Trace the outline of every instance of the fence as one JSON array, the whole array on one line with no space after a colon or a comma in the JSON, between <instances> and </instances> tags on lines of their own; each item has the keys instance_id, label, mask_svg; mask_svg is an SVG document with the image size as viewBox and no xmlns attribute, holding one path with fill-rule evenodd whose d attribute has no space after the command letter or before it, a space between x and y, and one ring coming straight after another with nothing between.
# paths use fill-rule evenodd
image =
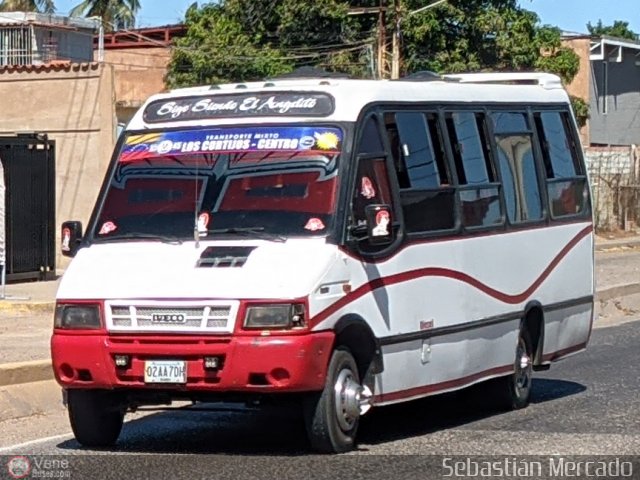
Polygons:
<instances>
[{"instance_id":1,"label":"fence","mask_svg":"<svg viewBox=\"0 0 640 480\"><path fill-rule=\"evenodd\" d=\"M5 206L6 280L51 279L55 277L55 142L44 136L32 135L4 136L0 137L0 160L3 165L5 184Z\"/></svg>"},{"instance_id":2,"label":"fence","mask_svg":"<svg viewBox=\"0 0 640 480\"><path fill-rule=\"evenodd\" d=\"M640 223L640 148L634 147L589 147L585 148L586 163L592 186L593 204L596 229L601 231L620 230L635 230Z\"/></svg>"}]
</instances>

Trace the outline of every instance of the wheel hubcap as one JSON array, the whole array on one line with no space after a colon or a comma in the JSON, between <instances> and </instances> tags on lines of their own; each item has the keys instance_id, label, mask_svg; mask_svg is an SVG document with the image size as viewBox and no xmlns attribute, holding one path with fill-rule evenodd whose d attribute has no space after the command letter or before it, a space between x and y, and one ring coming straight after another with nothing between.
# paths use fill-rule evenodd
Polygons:
<instances>
[{"instance_id":1,"label":"wheel hubcap","mask_svg":"<svg viewBox=\"0 0 640 480\"><path fill-rule=\"evenodd\" d=\"M523 394L529 389L531 381L531 361L526 349L523 339L519 339L518 345L516 353L515 372L515 381L516 393L521 396Z\"/></svg>"},{"instance_id":2,"label":"wheel hubcap","mask_svg":"<svg viewBox=\"0 0 640 480\"><path fill-rule=\"evenodd\" d=\"M340 426L343 431L348 431L353 427L360 414L362 397L362 387L357 381L350 369L342 369L338 375L334 387L334 395L337 419Z\"/></svg>"}]
</instances>

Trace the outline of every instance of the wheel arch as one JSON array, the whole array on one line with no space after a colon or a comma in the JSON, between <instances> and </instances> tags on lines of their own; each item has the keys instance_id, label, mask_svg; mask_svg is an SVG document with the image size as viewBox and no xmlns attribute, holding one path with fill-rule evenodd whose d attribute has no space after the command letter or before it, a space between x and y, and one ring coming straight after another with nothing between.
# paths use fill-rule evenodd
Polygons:
<instances>
[{"instance_id":1,"label":"wheel arch","mask_svg":"<svg viewBox=\"0 0 640 480\"><path fill-rule=\"evenodd\" d=\"M334 347L343 346L348 347L357 363L361 379L368 373L376 374L383 372L383 365L382 352L379 340L375 335L366 321L359 314L347 314L339 319L334 327L335 337Z\"/></svg>"},{"instance_id":2,"label":"wheel arch","mask_svg":"<svg viewBox=\"0 0 640 480\"><path fill-rule=\"evenodd\" d=\"M543 360L545 326L544 317L544 310L542 304L537 301L531 301L526 305L523 316L520 323L520 331L528 330L532 344L533 365L541 365Z\"/></svg>"}]
</instances>

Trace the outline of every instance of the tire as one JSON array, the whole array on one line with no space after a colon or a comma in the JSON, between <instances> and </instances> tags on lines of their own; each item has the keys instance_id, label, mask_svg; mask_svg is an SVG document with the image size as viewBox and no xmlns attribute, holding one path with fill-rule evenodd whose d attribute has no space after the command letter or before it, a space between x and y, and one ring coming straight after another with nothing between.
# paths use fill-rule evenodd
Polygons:
<instances>
[{"instance_id":1,"label":"tire","mask_svg":"<svg viewBox=\"0 0 640 480\"><path fill-rule=\"evenodd\" d=\"M122 429L124 418L124 411L114 395L109 392L97 390L80 390L70 389L68 393L68 413L72 430L77 441L85 447L106 447L114 445Z\"/></svg>"},{"instance_id":2,"label":"tire","mask_svg":"<svg viewBox=\"0 0 640 480\"><path fill-rule=\"evenodd\" d=\"M343 347L339 347L333 352L329 365L324 389L321 393L313 394L305 399L304 410L305 421L308 437L312 448L318 452L327 453L341 453L353 450L359 423L360 412L355 407L353 402L358 402L362 388L356 363L350 351ZM351 403L344 401L350 399Z\"/></svg>"},{"instance_id":3,"label":"tire","mask_svg":"<svg viewBox=\"0 0 640 480\"><path fill-rule=\"evenodd\" d=\"M521 331L516 348L514 364L514 373L508 376L496 379L494 389L497 406L504 410L515 410L524 408L528 406L530 402L533 369L532 354L532 344L530 336L526 329Z\"/></svg>"}]
</instances>

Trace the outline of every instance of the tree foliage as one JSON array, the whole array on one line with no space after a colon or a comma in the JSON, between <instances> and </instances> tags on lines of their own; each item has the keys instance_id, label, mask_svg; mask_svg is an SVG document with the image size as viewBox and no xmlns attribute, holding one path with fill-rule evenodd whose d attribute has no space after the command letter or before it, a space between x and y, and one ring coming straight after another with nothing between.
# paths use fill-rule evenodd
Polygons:
<instances>
[{"instance_id":1,"label":"tree foliage","mask_svg":"<svg viewBox=\"0 0 640 480\"><path fill-rule=\"evenodd\" d=\"M585 126L590 115L589 112L589 106L587 102L583 99L579 97L572 95L570 98L572 107L576 121L579 127Z\"/></svg>"},{"instance_id":2,"label":"tree foliage","mask_svg":"<svg viewBox=\"0 0 640 480\"><path fill-rule=\"evenodd\" d=\"M56 9L53 0L5 0L0 3L0 12L19 11L23 11L43 13L54 13Z\"/></svg>"},{"instance_id":3,"label":"tree foliage","mask_svg":"<svg viewBox=\"0 0 640 480\"><path fill-rule=\"evenodd\" d=\"M475 71L488 69L497 70L531 68L539 54L534 43L537 18L534 14L518 8L515 0L451 0L442 5L413 15L408 13L403 24L404 46L406 61L403 68L408 71L421 70L430 70L438 72L452 72ZM408 11L414 11L425 3L419 0L407 0L406 7Z\"/></svg>"},{"instance_id":4,"label":"tree foliage","mask_svg":"<svg viewBox=\"0 0 640 480\"><path fill-rule=\"evenodd\" d=\"M246 81L260 79L290 71L296 67L309 65L362 77L373 76L378 34L378 14L349 15L349 9L360 7L378 7L379 0L346 1L342 0L280 0L220 0L219 2L189 9L186 18L187 34L177 41L166 80L169 87L229 81ZM517 0L451 0L434 8L413 13L425 5L425 0L398 0L396 10L392 0L388 0L385 18L386 41L385 58L388 63L391 36L396 24L400 25L401 39L402 74L428 69L437 73L471 71L520 71L543 70L557 73L568 83L578 71L579 59L573 51L561 45L559 29L540 25L536 14L519 7Z\"/></svg>"},{"instance_id":5,"label":"tree foliage","mask_svg":"<svg viewBox=\"0 0 640 480\"><path fill-rule=\"evenodd\" d=\"M228 81L246 81L262 79L288 72L299 66L312 65L331 70L345 71L362 76L368 63L362 56L370 51L368 39L362 42L360 25L348 17L349 3L341 0L319 0L303 2L299 0L285 0L278 2L267 0L227 0L222 2L190 7L186 15L187 34L176 42L166 81L169 86L191 85L198 83L216 83Z\"/></svg>"},{"instance_id":6,"label":"tree foliage","mask_svg":"<svg viewBox=\"0 0 640 480\"><path fill-rule=\"evenodd\" d=\"M106 31L130 28L135 26L135 17L140 8L140 0L84 0L70 11L70 15L75 16L98 17L102 18Z\"/></svg>"},{"instance_id":7,"label":"tree foliage","mask_svg":"<svg viewBox=\"0 0 640 480\"><path fill-rule=\"evenodd\" d=\"M598 20L597 24L593 25L589 22L587 25L587 29L590 34L594 36L609 36L626 39L634 40L634 41L638 40L638 34L629 29L629 22L616 20L612 25L607 26L603 25L602 20Z\"/></svg>"},{"instance_id":8,"label":"tree foliage","mask_svg":"<svg viewBox=\"0 0 640 480\"><path fill-rule=\"evenodd\" d=\"M282 56L280 51L271 47L268 42L257 42L255 37L267 33L247 29L240 18L234 18L225 12L225 7L218 4L208 4L201 8L193 7L186 12L187 35L177 41L169 66L167 81L169 85L213 84L221 82L259 79L290 71L293 66Z\"/></svg>"}]
</instances>

